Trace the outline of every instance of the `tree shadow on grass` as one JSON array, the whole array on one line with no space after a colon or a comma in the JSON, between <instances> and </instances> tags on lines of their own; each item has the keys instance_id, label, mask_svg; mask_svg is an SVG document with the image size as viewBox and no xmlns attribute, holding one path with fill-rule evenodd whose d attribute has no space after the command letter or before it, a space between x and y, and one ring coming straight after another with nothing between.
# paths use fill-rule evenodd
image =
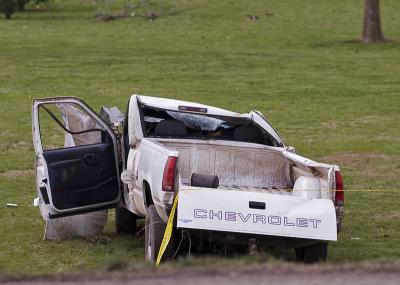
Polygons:
<instances>
[{"instance_id":1,"label":"tree shadow on grass","mask_svg":"<svg viewBox=\"0 0 400 285\"><path fill-rule=\"evenodd\" d=\"M348 47L357 47L359 48L373 46L387 47L388 48L393 47L397 47L399 46L398 42L395 41L391 39L386 39L385 43L367 44L363 43L361 39L347 39L349 40L345 40L327 41L315 42L311 44L310 45L311 48L327 48Z\"/></svg>"},{"instance_id":2,"label":"tree shadow on grass","mask_svg":"<svg viewBox=\"0 0 400 285\"><path fill-rule=\"evenodd\" d=\"M37 13L27 14L31 12L29 12L24 15L19 13L13 15L10 21L35 21L33 22L40 21L60 21L69 20L67 21L74 20L90 20L94 19L86 14L79 13L73 14L75 13L56 13L55 15L54 11L50 11L52 12L45 13L35 14Z\"/></svg>"},{"instance_id":3,"label":"tree shadow on grass","mask_svg":"<svg viewBox=\"0 0 400 285\"><path fill-rule=\"evenodd\" d=\"M215 263L228 264L234 263L241 264L254 264L268 262L296 262L295 251L293 248L288 249L276 247L275 248L260 246L258 248L255 252L250 253L248 245L232 243L225 245L218 243L214 243L206 245L201 252L195 246L191 247L191 244L186 240L180 246L176 253L175 265L182 266L182 264L189 265L208 265L212 259Z\"/></svg>"}]
</instances>

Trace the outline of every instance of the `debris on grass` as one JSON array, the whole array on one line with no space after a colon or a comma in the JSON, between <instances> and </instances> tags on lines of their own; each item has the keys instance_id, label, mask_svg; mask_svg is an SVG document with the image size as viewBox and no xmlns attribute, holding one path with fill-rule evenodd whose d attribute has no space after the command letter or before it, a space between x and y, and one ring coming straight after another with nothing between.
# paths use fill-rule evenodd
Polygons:
<instances>
[{"instance_id":1,"label":"debris on grass","mask_svg":"<svg viewBox=\"0 0 400 285\"><path fill-rule=\"evenodd\" d=\"M123 13L115 15L108 14L102 13L97 13L94 18L99 21L105 21L103 22L119 19L125 18L130 16L128 15Z\"/></svg>"},{"instance_id":2,"label":"debris on grass","mask_svg":"<svg viewBox=\"0 0 400 285\"><path fill-rule=\"evenodd\" d=\"M113 262L107 266L107 271L123 271L128 269L128 263L123 261L117 261Z\"/></svg>"},{"instance_id":3,"label":"debris on grass","mask_svg":"<svg viewBox=\"0 0 400 285\"><path fill-rule=\"evenodd\" d=\"M108 237L104 235L97 235L93 237L89 237L85 239L88 241L94 243L106 245L107 244L110 242L111 242L111 238Z\"/></svg>"},{"instance_id":4,"label":"debris on grass","mask_svg":"<svg viewBox=\"0 0 400 285\"><path fill-rule=\"evenodd\" d=\"M259 19L260 18L256 15L247 15L246 18L250 21L255 21Z\"/></svg>"},{"instance_id":5,"label":"debris on grass","mask_svg":"<svg viewBox=\"0 0 400 285\"><path fill-rule=\"evenodd\" d=\"M154 21L158 16L159 18L159 14L154 12L150 12L143 15L145 16L145 17L151 21Z\"/></svg>"},{"instance_id":6,"label":"debris on grass","mask_svg":"<svg viewBox=\"0 0 400 285\"><path fill-rule=\"evenodd\" d=\"M153 21L160 16L160 14L155 12L151 12L140 14L136 14L135 12L131 12L133 13L127 14L123 13L114 15L102 13L98 13L94 15L95 20L99 21L103 21L105 22L118 19L123 19L123 18L140 16L144 17L150 20L151 21Z\"/></svg>"},{"instance_id":7,"label":"debris on grass","mask_svg":"<svg viewBox=\"0 0 400 285\"><path fill-rule=\"evenodd\" d=\"M274 14L274 12L267 10L265 14L267 16L273 16Z\"/></svg>"},{"instance_id":8,"label":"debris on grass","mask_svg":"<svg viewBox=\"0 0 400 285\"><path fill-rule=\"evenodd\" d=\"M6 206L10 208L14 208L18 207L18 204L10 203L5 204L8 205Z\"/></svg>"}]
</instances>

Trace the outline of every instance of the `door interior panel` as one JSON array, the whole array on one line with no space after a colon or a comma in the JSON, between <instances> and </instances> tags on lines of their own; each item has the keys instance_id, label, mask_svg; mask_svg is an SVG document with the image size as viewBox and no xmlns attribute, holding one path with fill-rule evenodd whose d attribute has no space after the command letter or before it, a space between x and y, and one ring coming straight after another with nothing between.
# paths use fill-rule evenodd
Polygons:
<instances>
[{"instance_id":1,"label":"door interior panel","mask_svg":"<svg viewBox=\"0 0 400 285\"><path fill-rule=\"evenodd\" d=\"M44 158L47 164L52 203L57 209L62 210L91 205L95 204L108 203L117 199L119 194L118 179L118 174L115 166L116 164L113 145L109 143L101 143L97 144L78 146L66 148L43 151Z\"/></svg>"}]
</instances>

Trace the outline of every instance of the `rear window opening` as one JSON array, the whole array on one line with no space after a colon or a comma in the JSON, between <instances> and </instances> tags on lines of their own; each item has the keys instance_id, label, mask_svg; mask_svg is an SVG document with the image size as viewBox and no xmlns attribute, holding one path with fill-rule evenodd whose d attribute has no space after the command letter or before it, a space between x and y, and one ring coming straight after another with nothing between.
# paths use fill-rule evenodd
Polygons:
<instances>
[{"instance_id":1,"label":"rear window opening","mask_svg":"<svg viewBox=\"0 0 400 285\"><path fill-rule=\"evenodd\" d=\"M232 141L247 142L271 146L279 146L279 143L267 132L247 117L232 117L211 115L203 113L196 113L173 111L146 106L142 104L140 107L144 137L169 138L202 139L209 140L225 140Z\"/></svg>"}]
</instances>

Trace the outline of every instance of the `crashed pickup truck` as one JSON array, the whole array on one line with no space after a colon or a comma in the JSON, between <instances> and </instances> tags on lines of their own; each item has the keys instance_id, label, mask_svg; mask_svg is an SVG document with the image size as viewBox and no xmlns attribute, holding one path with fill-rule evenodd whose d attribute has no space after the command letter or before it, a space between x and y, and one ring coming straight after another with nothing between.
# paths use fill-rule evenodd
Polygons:
<instances>
[{"instance_id":1,"label":"crashed pickup truck","mask_svg":"<svg viewBox=\"0 0 400 285\"><path fill-rule=\"evenodd\" d=\"M32 113L33 136L36 158L37 204L40 208L42 216L47 222L74 216L80 217L92 213L103 213L105 209L115 208L115 219L116 231L120 233L135 233L137 219L145 218L145 255L147 260L155 263L174 200L178 194L178 204L173 233L163 258L175 257L184 235L190 238L190 247L201 251L219 244L241 244L253 249L259 246L294 248L298 261L313 262L326 260L329 241L336 241L343 219L344 195L342 177L338 166L320 163L296 154L293 147L286 146L282 139L264 116L258 110L242 114L197 103L137 95L132 95L128 103L125 115L115 108L103 108L99 114L78 98L70 97L34 99ZM44 141L44 128L51 126L52 122L62 133L58 136L51 133L47 145ZM61 146L53 145L56 138L62 139ZM77 219L77 228L88 228ZM42 116L52 120L42 122Z\"/></svg>"}]
</instances>

